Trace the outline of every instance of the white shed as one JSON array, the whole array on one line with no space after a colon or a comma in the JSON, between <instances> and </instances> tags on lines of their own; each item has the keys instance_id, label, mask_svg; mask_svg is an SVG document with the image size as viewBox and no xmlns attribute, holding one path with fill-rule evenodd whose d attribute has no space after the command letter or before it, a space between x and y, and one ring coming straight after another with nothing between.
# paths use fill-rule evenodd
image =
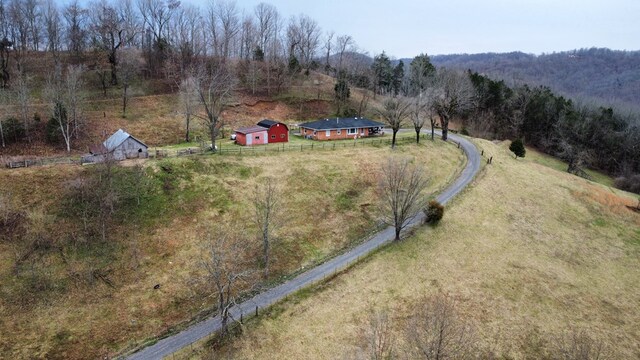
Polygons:
<instances>
[{"instance_id":1,"label":"white shed","mask_svg":"<svg viewBox=\"0 0 640 360\"><path fill-rule=\"evenodd\" d=\"M115 160L120 160L136 158L148 158L148 146L123 130L119 129L105 141L101 144L90 147L90 155L83 157L83 162L103 162L108 155Z\"/></svg>"}]
</instances>

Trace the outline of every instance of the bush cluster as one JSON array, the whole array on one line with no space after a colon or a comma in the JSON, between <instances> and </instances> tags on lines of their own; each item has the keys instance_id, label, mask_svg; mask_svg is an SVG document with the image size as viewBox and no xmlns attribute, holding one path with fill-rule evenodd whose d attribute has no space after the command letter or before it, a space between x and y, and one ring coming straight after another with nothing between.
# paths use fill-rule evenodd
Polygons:
<instances>
[{"instance_id":1,"label":"bush cluster","mask_svg":"<svg viewBox=\"0 0 640 360\"><path fill-rule=\"evenodd\" d=\"M437 201L431 200L428 205L423 211L424 211L426 217L425 219L425 223L435 225L443 218L444 212L444 206Z\"/></svg>"},{"instance_id":2,"label":"bush cluster","mask_svg":"<svg viewBox=\"0 0 640 360\"><path fill-rule=\"evenodd\" d=\"M615 179L615 187L626 191L635 193L640 195L640 174L633 174L635 175L621 176Z\"/></svg>"}]
</instances>

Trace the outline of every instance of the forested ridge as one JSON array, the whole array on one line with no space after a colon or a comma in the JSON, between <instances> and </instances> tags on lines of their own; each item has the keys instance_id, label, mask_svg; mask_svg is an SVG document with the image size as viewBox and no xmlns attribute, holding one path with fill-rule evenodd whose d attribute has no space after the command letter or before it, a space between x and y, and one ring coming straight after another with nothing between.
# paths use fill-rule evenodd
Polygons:
<instances>
[{"instance_id":1,"label":"forested ridge","mask_svg":"<svg viewBox=\"0 0 640 360\"><path fill-rule=\"evenodd\" d=\"M432 56L433 65L477 72L518 85L526 84L547 86L563 95L597 102L601 104L616 104L631 108L637 111L640 109L640 51L620 51L603 48L591 48L538 55L527 54L520 52L442 55Z\"/></svg>"}]
</instances>

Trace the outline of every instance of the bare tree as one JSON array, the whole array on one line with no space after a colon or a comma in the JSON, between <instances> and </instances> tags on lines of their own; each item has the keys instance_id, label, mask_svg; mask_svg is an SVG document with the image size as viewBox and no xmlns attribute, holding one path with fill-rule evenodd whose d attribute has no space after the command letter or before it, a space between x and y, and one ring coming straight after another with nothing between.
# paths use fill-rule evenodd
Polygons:
<instances>
[{"instance_id":1,"label":"bare tree","mask_svg":"<svg viewBox=\"0 0 640 360\"><path fill-rule=\"evenodd\" d=\"M190 143L190 132L191 128L190 125L192 116L196 113L198 103L197 92L195 81L193 77L187 77L179 84L180 100L183 114L185 117L185 125L186 129L185 136L185 141Z\"/></svg>"},{"instance_id":2,"label":"bare tree","mask_svg":"<svg viewBox=\"0 0 640 360\"><path fill-rule=\"evenodd\" d=\"M171 42L176 50L172 52L171 56L175 58L174 62L178 70L178 75L183 78L186 69L193 65L194 60L202 55L205 47L203 33L201 26L202 18L198 10L195 6L185 5L177 10L171 21Z\"/></svg>"},{"instance_id":3,"label":"bare tree","mask_svg":"<svg viewBox=\"0 0 640 360\"><path fill-rule=\"evenodd\" d=\"M123 46L130 47L140 47L141 43L138 39L141 32L142 24L141 25L140 15L135 6L132 0L119 0L117 3L117 9L119 16L122 20L123 24L123 39L124 41Z\"/></svg>"},{"instance_id":4,"label":"bare tree","mask_svg":"<svg viewBox=\"0 0 640 360\"><path fill-rule=\"evenodd\" d=\"M230 310L235 304L239 289L250 287L250 277L253 272L245 258L247 242L239 234L224 228L210 229L206 232L203 256L200 262L200 266L205 272L203 279L214 292L217 299L217 310L221 320L221 332L223 336L228 334L228 323L231 315Z\"/></svg>"},{"instance_id":5,"label":"bare tree","mask_svg":"<svg viewBox=\"0 0 640 360\"><path fill-rule=\"evenodd\" d=\"M213 42L214 52L214 56L219 57L225 62L231 55L232 47L241 28L239 13L236 3L232 1L222 1L211 4L209 11L209 24Z\"/></svg>"},{"instance_id":6,"label":"bare tree","mask_svg":"<svg viewBox=\"0 0 640 360\"><path fill-rule=\"evenodd\" d=\"M263 249L264 277L268 278L269 273L270 255L271 249L275 240L273 234L281 224L282 209L280 200L281 198L281 191L273 178L266 178L263 183L256 186L254 194L254 221L259 229L260 237Z\"/></svg>"},{"instance_id":7,"label":"bare tree","mask_svg":"<svg viewBox=\"0 0 640 360\"><path fill-rule=\"evenodd\" d=\"M390 98L385 101L383 109L378 111L378 113L391 128L393 132L392 139L392 148L394 148L396 144L396 137L397 133L400 129L409 115L411 110L411 103L400 97L396 97L394 98Z\"/></svg>"},{"instance_id":8,"label":"bare tree","mask_svg":"<svg viewBox=\"0 0 640 360\"><path fill-rule=\"evenodd\" d=\"M424 101L422 92L414 98L410 114L413 126L416 133L416 143L419 143L420 139L420 134L421 130L425 123L426 119L425 113L427 108L427 103Z\"/></svg>"},{"instance_id":9,"label":"bare tree","mask_svg":"<svg viewBox=\"0 0 640 360\"><path fill-rule=\"evenodd\" d=\"M30 114L31 102L31 92L30 88L31 78L21 71L20 70L15 80L14 91L15 100L18 105L18 113L19 117L22 122L28 142L31 142L31 118Z\"/></svg>"},{"instance_id":10,"label":"bare tree","mask_svg":"<svg viewBox=\"0 0 640 360\"><path fill-rule=\"evenodd\" d=\"M65 94L65 88L63 78L62 69L60 65L57 65L54 70L47 80L45 91L46 96L52 107L52 114L60 130L65 143L67 152L71 152L71 140L74 128L68 118L66 107Z\"/></svg>"},{"instance_id":11,"label":"bare tree","mask_svg":"<svg viewBox=\"0 0 640 360\"><path fill-rule=\"evenodd\" d=\"M399 159L389 158L387 162L382 168L382 173L379 185L379 189L381 197L381 208L382 218L386 223L395 228L395 240L400 240L401 233L420 212L423 208L426 202L425 196L422 193L427 185L428 181L422 168L416 165L412 165L408 159Z\"/></svg>"},{"instance_id":12,"label":"bare tree","mask_svg":"<svg viewBox=\"0 0 640 360\"><path fill-rule=\"evenodd\" d=\"M258 42L259 48L266 54L269 46L273 38L277 36L277 27L278 13L276 8L272 5L264 3L260 3L255 8L254 12L257 24Z\"/></svg>"},{"instance_id":13,"label":"bare tree","mask_svg":"<svg viewBox=\"0 0 640 360\"><path fill-rule=\"evenodd\" d=\"M362 335L364 342L366 345L366 353L365 358L373 360L389 360L394 358L395 350L394 352L395 341L392 329L392 323L387 311L371 311L368 318L367 325Z\"/></svg>"},{"instance_id":14,"label":"bare tree","mask_svg":"<svg viewBox=\"0 0 640 360\"><path fill-rule=\"evenodd\" d=\"M332 31L331 31L326 34L325 43L323 47L325 51L325 61L324 70L328 72L331 68L330 59L332 48L334 42L333 39L335 35L336 34Z\"/></svg>"},{"instance_id":15,"label":"bare tree","mask_svg":"<svg viewBox=\"0 0 640 360\"><path fill-rule=\"evenodd\" d=\"M41 19L40 2L37 0L22 0L22 7L24 14L24 16L27 22L29 39L31 43L31 49L37 51L39 50L40 39L41 29L41 24L40 17Z\"/></svg>"},{"instance_id":16,"label":"bare tree","mask_svg":"<svg viewBox=\"0 0 640 360\"><path fill-rule=\"evenodd\" d=\"M337 38L336 43L338 54L338 60L337 69L342 71L344 64L346 52L352 52L356 50L356 46L355 42L351 36L347 35L342 35Z\"/></svg>"},{"instance_id":17,"label":"bare tree","mask_svg":"<svg viewBox=\"0 0 640 360\"><path fill-rule=\"evenodd\" d=\"M72 52L77 56L81 54L85 50L87 39L87 31L85 23L86 23L88 16L87 10L81 6L78 0L74 0L65 7L63 15L66 23L67 49Z\"/></svg>"},{"instance_id":18,"label":"bare tree","mask_svg":"<svg viewBox=\"0 0 640 360\"><path fill-rule=\"evenodd\" d=\"M166 31L170 20L174 12L180 5L180 1L170 0L138 0L138 4L139 12L142 17L144 24L152 33L154 44L158 44L162 41L167 39Z\"/></svg>"},{"instance_id":19,"label":"bare tree","mask_svg":"<svg viewBox=\"0 0 640 360\"><path fill-rule=\"evenodd\" d=\"M84 101L84 94L83 89L84 83L82 79L84 71L84 65L71 65L67 67L65 78L66 102L68 114L68 119L73 125L73 132L76 138L79 136L81 127L84 123L81 108Z\"/></svg>"},{"instance_id":20,"label":"bare tree","mask_svg":"<svg viewBox=\"0 0 640 360\"><path fill-rule=\"evenodd\" d=\"M127 40L125 37L125 23L115 7L114 7L105 0L102 0L94 5L91 11L92 18L91 21L93 25L92 28L94 40L97 46L107 52L108 61L111 67L111 85L118 85L118 51Z\"/></svg>"},{"instance_id":21,"label":"bare tree","mask_svg":"<svg viewBox=\"0 0 640 360\"><path fill-rule=\"evenodd\" d=\"M83 123L83 118L81 110L81 105L84 99L82 90L83 84L82 77L84 70L84 66L69 66L64 73L60 65L57 65L48 79L45 89L45 96L51 105L53 117L57 123L66 146L66 150L70 153L71 149L72 138L78 136L78 133Z\"/></svg>"},{"instance_id":22,"label":"bare tree","mask_svg":"<svg viewBox=\"0 0 640 360\"><path fill-rule=\"evenodd\" d=\"M212 151L216 151L216 140L223 124L222 113L227 106L235 87L235 80L225 64L218 63L207 66L203 65L194 73L193 77L200 105L204 108L205 116L200 118L204 120L210 135Z\"/></svg>"},{"instance_id":23,"label":"bare tree","mask_svg":"<svg viewBox=\"0 0 640 360\"><path fill-rule=\"evenodd\" d=\"M430 360L451 359L472 359L477 357L478 353L476 336L473 328L459 317L455 310L452 300L442 294L434 297L423 299L417 312L413 314L405 331L405 336L408 343L407 354L409 358Z\"/></svg>"},{"instance_id":24,"label":"bare tree","mask_svg":"<svg viewBox=\"0 0 640 360\"><path fill-rule=\"evenodd\" d=\"M44 2L43 15L47 38L47 50L52 53L55 61L58 62L58 54L61 49L62 35L63 32L61 15L56 3L52 0L48 0Z\"/></svg>"},{"instance_id":25,"label":"bare tree","mask_svg":"<svg viewBox=\"0 0 640 360\"><path fill-rule=\"evenodd\" d=\"M440 69L436 75L434 94L432 105L433 109L440 119L442 130L442 139L447 142L448 136L448 129L450 120L455 116L460 114L472 105L473 86L467 75L453 70L445 69Z\"/></svg>"},{"instance_id":26,"label":"bare tree","mask_svg":"<svg viewBox=\"0 0 640 360\"><path fill-rule=\"evenodd\" d=\"M129 91L130 85L142 66L142 57L139 51L135 49L126 49L128 50L119 52L118 57L119 57L118 64L122 88L123 89L122 96L122 117L125 118L127 106L130 95Z\"/></svg>"}]
</instances>

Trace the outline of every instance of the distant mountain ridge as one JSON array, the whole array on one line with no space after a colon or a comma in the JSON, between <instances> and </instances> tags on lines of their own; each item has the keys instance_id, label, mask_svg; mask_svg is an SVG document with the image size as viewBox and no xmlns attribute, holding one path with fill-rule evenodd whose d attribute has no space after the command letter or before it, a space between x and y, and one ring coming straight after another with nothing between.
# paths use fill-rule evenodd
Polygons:
<instances>
[{"instance_id":1,"label":"distant mountain ridge","mask_svg":"<svg viewBox=\"0 0 640 360\"><path fill-rule=\"evenodd\" d=\"M533 55L520 52L442 55L431 56L432 63L438 67L444 67L475 71L497 79L502 79L510 85L517 84L543 85L572 98L590 100L609 105L624 106L640 112L640 51L621 51L602 48L591 48L540 55ZM412 59L402 59L407 66Z\"/></svg>"}]
</instances>

